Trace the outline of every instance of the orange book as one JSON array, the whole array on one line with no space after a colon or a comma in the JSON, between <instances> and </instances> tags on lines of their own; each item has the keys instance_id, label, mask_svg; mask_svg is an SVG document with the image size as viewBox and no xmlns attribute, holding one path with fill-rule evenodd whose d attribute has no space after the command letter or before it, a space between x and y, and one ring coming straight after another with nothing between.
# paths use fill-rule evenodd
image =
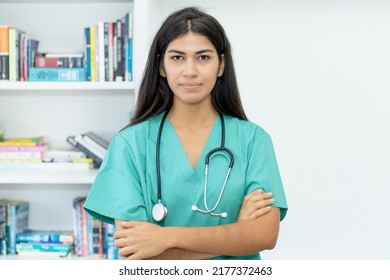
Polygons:
<instances>
[{"instance_id":1,"label":"orange book","mask_svg":"<svg viewBox=\"0 0 390 280\"><path fill-rule=\"evenodd\" d=\"M9 80L9 27L7 26L0 26L0 80Z\"/></svg>"}]
</instances>

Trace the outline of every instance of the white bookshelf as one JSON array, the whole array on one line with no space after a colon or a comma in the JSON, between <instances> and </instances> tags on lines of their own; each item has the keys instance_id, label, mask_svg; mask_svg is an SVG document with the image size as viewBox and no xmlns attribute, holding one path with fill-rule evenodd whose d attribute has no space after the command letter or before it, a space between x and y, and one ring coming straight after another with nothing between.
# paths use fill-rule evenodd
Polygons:
<instances>
[{"instance_id":1,"label":"white bookshelf","mask_svg":"<svg viewBox=\"0 0 390 280\"><path fill-rule=\"evenodd\" d=\"M30 170L26 169L18 170L0 170L0 184L60 184L64 185L69 184L92 184L94 180L97 173L97 169L85 170L65 170L67 169L59 170Z\"/></svg>"},{"instance_id":2,"label":"white bookshelf","mask_svg":"<svg viewBox=\"0 0 390 280\"><path fill-rule=\"evenodd\" d=\"M6 91L44 91L71 90L86 91L84 90L105 91L115 91L120 93L127 92L127 94L135 89L134 82L9 82L5 81L0 83L0 94Z\"/></svg>"},{"instance_id":3,"label":"white bookshelf","mask_svg":"<svg viewBox=\"0 0 390 280\"><path fill-rule=\"evenodd\" d=\"M25 31L30 37L40 41L39 52L52 51L83 52L83 27L94 25L101 21L108 21L122 17L127 12L133 12L133 82L12 82L4 81L0 82L0 128L4 130L6 137L23 137L43 135L52 148L72 148L66 141L66 137L91 130L108 140L130 121L130 115L136 101L136 94L148 53L149 46L153 35L163 16L159 12L163 3L158 0L83 0L79 1L57 0L18 0L14 1L0 0L0 25L13 26ZM0 198L28 200L30 205L29 227L37 229L73 229L72 200L75 196L86 196L98 170L27 170L0 170ZM7 256L0 259L11 259L19 257Z\"/></svg>"}]
</instances>

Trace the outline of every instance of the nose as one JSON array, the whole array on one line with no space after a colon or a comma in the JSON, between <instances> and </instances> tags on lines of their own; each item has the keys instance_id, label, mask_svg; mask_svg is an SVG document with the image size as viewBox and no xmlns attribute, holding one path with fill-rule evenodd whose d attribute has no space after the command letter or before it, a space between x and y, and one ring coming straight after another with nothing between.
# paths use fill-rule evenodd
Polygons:
<instances>
[{"instance_id":1,"label":"nose","mask_svg":"<svg viewBox=\"0 0 390 280\"><path fill-rule=\"evenodd\" d=\"M184 66L183 71L183 75L186 76L196 76L198 73L197 64L196 66L196 61L192 59L187 59L183 66Z\"/></svg>"}]
</instances>

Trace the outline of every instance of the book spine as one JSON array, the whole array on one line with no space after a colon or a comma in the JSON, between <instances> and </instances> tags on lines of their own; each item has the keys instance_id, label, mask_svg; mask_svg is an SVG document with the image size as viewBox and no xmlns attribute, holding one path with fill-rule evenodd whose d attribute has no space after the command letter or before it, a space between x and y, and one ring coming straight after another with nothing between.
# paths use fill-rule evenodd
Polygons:
<instances>
[{"instance_id":1,"label":"book spine","mask_svg":"<svg viewBox=\"0 0 390 280\"><path fill-rule=\"evenodd\" d=\"M48 149L48 147L47 145L29 146L22 146L14 145L11 145L7 146L0 146L0 152L43 152Z\"/></svg>"},{"instance_id":2,"label":"book spine","mask_svg":"<svg viewBox=\"0 0 390 280\"><path fill-rule=\"evenodd\" d=\"M83 136L79 134L75 136L75 140L81 145L87 149L96 156L100 158L102 160L104 159L105 153L101 153L100 150L96 149L95 146L89 144L88 142L84 141Z\"/></svg>"},{"instance_id":3,"label":"book spine","mask_svg":"<svg viewBox=\"0 0 390 280\"><path fill-rule=\"evenodd\" d=\"M42 157L42 153L40 152L6 152L0 151L0 159L41 159Z\"/></svg>"},{"instance_id":4,"label":"book spine","mask_svg":"<svg viewBox=\"0 0 390 280\"><path fill-rule=\"evenodd\" d=\"M29 68L29 81L61 81L65 82L80 81L85 81L85 73L84 68Z\"/></svg>"},{"instance_id":5,"label":"book spine","mask_svg":"<svg viewBox=\"0 0 390 280\"><path fill-rule=\"evenodd\" d=\"M30 76L30 68L31 70L34 66L34 64L35 56L38 51L39 41L37 40L31 39L27 39L27 77L29 80Z\"/></svg>"},{"instance_id":6,"label":"book spine","mask_svg":"<svg viewBox=\"0 0 390 280\"><path fill-rule=\"evenodd\" d=\"M116 23L116 31L117 41L116 45L117 49L116 58L117 63L116 67L116 71L115 80L117 81L121 81L123 80L122 65L123 42L122 31L122 23L121 19L118 19Z\"/></svg>"},{"instance_id":7,"label":"book spine","mask_svg":"<svg viewBox=\"0 0 390 280\"><path fill-rule=\"evenodd\" d=\"M25 67L26 53L26 40L27 40L25 32L21 31L19 34L19 80L22 81L26 81L27 79L27 77L24 72Z\"/></svg>"},{"instance_id":8,"label":"book spine","mask_svg":"<svg viewBox=\"0 0 390 280\"><path fill-rule=\"evenodd\" d=\"M14 28L9 28L9 80L14 82L17 81L17 70L18 72L17 63L17 44L18 46L17 39L18 41L17 30Z\"/></svg>"},{"instance_id":9,"label":"book spine","mask_svg":"<svg viewBox=\"0 0 390 280\"><path fill-rule=\"evenodd\" d=\"M108 32L109 26L108 28L109 23L108 22L104 22L104 64L104 79L105 81L109 81L109 34L109 30Z\"/></svg>"},{"instance_id":10,"label":"book spine","mask_svg":"<svg viewBox=\"0 0 390 280\"><path fill-rule=\"evenodd\" d=\"M7 225L7 205L5 201L3 200L4 201L0 201L0 255L6 255L7 253L7 233L6 229Z\"/></svg>"},{"instance_id":11,"label":"book spine","mask_svg":"<svg viewBox=\"0 0 390 280\"><path fill-rule=\"evenodd\" d=\"M105 43L104 26L104 22L98 22L98 53L99 69L98 80L101 81L105 81Z\"/></svg>"},{"instance_id":12,"label":"book spine","mask_svg":"<svg viewBox=\"0 0 390 280\"><path fill-rule=\"evenodd\" d=\"M0 26L0 81L3 80L9 80L9 27L7 26Z\"/></svg>"},{"instance_id":13,"label":"book spine","mask_svg":"<svg viewBox=\"0 0 390 280\"><path fill-rule=\"evenodd\" d=\"M91 50L90 33L90 29L89 27L85 27L84 30L84 45L85 50L84 59L84 64L86 75L86 81L91 81Z\"/></svg>"},{"instance_id":14,"label":"book spine","mask_svg":"<svg viewBox=\"0 0 390 280\"><path fill-rule=\"evenodd\" d=\"M114 39L114 24L113 22L109 22L108 25L108 37L109 41L108 52L108 61L109 69L108 67L109 73L109 81L114 81Z\"/></svg>"},{"instance_id":15,"label":"book spine","mask_svg":"<svg viewBox=\"0 0 390 280\"><path fill-rule=\"evenodd\" d=\"M95 167L98 168L99 168L102 162L102 159L97 156L85 147L75 140L75 138L70 136L66 139L68 143L69 143L73 146L86 154L86 156L93 159Z\"/></svg>"},{"instance_id":16,"label":"book spine","mask_svg":"<svg viewBox=\"0 0 390 280\"><path fill-rule=\"evenodd\" d=\"M80 198L79 197L74 199L73 200L73 230L75 238L75 243L74 247L75 253L76 255L81 256L82 254L82 239L81 220L81 207L79 202Z\"/></svg>"},{"instance_id":17,"label":"book spine","mask_svg":"<svg viewBox=\"0 0 390 280\"><path fill-rule=\"evenodd\" d=\"M96 68L96 45L95 41L96 35L95 36L96 28L95 26L91 26L90 29L90 48L91 54L90 58L91 64L90 69L91 67L91 81L97 81Z\"/></svg>"},{"instance_id":18,"label":"book spine","mask_svg":"<svg viewBox=\"0 0 390 280\"><path fill-rule=\"evenodd\" d=\"M91 147L98 152L102 159L103 159L107 151L107 150L98 144L92 139L85 135L82 138L86 145L89 145L87 146Z\"/></svg>"}]
</instances>

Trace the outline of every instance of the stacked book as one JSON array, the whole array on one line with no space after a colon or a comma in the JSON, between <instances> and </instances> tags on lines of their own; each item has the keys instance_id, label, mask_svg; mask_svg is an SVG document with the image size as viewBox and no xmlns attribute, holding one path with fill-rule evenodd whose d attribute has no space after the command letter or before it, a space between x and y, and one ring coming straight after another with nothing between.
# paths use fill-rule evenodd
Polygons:
<instances>
[{"instance_id":1,"label":"stacked book","mask_svg":"<svg viewBox=\"0 0 390 280\"><path fill-rule=\"evenodd\" d=\"M85 81L85 71L83 63L84 59L83 57L83 53L72 53L51 52L47 53L37 53L34 58L34 67L29 69L29 81L64 81L68 82L73 81Z\"/></svg>"},{"instance_id":2,"label":"stacked book","mask_svg":"<svg viewBox=\"0 0 390 280\"><path fill-rule=\"evenodd\" d=\"M68 256L72 252L74 245L74 236L73 231L59 230L61 231L45 230L34 230L28 229L16 235L16 252L21 256L57 256L61 257Z\"/></svg>"},{"instance_id":3,"label":"stacked book","mask_svg":"<svg viewBox=\"0 0 390 280\"><path fill-rule=\"evenodd\" d=\"M118 250L114 244L114 238L115 226L101 221L94 218L86 212L83 207L86 197L76 197L73 201L74 224L75 246L75 254L79 256L86 257L113 259L118 259Z\"/></svg>"},{"instance_id":4,"label":"stacked book","mask_svg":"<svg viewBox=\"0 0 390 280\"><path fill-rule=\"evenodd\" d=\"M92 131L88 131L88 132L74 136L67 137L67 142L79 150L85 153L87 157L92 158L96 168L99 168L104 158L109 146L109 142L104 139Z\"/></svg>"},{"instance_id":5,"label":"stacked book","mask_svg":"<svg viewBox=\"0 0 390 280\"><path fill-rule=\"evenodd\" d=\"M0 199L0 254L3 255L12 254L16 254L16 236L28 228L29 206L29 202L21 200L16 200Z\"/></svg>"},{"instance_id":6,"label":"stacked book","mask_svg":"<svg viewBox=\"0 0 390 280\"><path fill-rule=\"evenodd\" d=\"M50 145L44 142L44 136L39 136L37 137L0 139L0 169L89 169L93 168L93 162L91 158L86 158L85 154L79 151L73 150L59 150L49 149Z\"/></svg>"}]
</instances>

